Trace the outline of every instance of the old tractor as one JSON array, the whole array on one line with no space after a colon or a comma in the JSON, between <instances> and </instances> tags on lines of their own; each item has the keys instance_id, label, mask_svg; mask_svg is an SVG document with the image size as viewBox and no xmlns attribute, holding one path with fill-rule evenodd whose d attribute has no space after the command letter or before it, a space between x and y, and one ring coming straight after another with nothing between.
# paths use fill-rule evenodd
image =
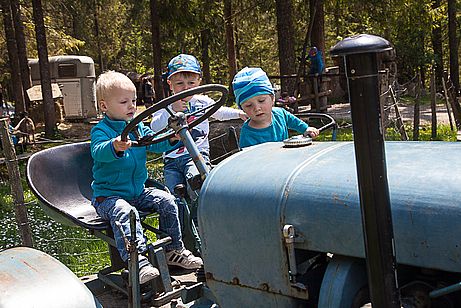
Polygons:
<instances>
[{"instance_id":1,"label":"old tractor","mask_svg":"<svg viewBox=\"0 0 461 308\"><path fill-rule=\"evenodd\" d=\"M140 146L161 140L177 133L195 159L203 178L198 207L198 223L204 268L198 282L175 291L170 287L168 270L162 272L160 293L152 305L158 306L181 296L184 307L318 307L338 308L361 307L371 304L376 307L460 307L461 300L461 243L457 236L461 231L457 223L461 218L461 176L460 143L440 142L384 142L380 118L378 82L379 53L393 48L385 39L370 35L360 35L345 39L332 48L331 54L343 60L348 83L354 133L354 142L306 142L294 145L288 141L262 144L245 149L224 160L211 170L204 163L191 140L185 115L172 114L173 124L169 130L142 140L136 140ZM108 227L97 217L89 204L90 197L91 167L87 144L64 146L48 150L44 156L59 158L33 165L33 156L28 167L30 185L41 201L53 214L92 231L111 243L110 235L103 231ZM141 121L160 108L166 108L175 100L208 90L220 91L226 97L227 89L219 86L204 86L175 95L141 113L127 128L125 136ZM44 175L51 173L60 180L59 188L41 184ZM139 290L131 285L132 306L140 307ZM152 251L157 264L162 264L161 242ZM198 118L203 120L219 108L219 104L203 111ZM70 168L76 173L69 178Z\"/></svg>"}]
</instances>

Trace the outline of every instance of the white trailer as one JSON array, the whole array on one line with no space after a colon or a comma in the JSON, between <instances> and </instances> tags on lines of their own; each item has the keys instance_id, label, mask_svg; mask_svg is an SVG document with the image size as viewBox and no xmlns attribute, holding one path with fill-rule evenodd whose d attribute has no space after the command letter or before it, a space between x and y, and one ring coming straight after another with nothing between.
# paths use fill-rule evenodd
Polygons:
<instances>
[{"instance_id":1,"label":"white trailer","mask_svg":"<svg viewBox=\"0 0 461 308\"><path fill-rule=\"evenodd\" d=\"M71 119L85 120L96 117L98 113L96 98L95 83L96 79L94 65L94 61L88 56L65 55L63 56L57 56L49 57L49 61L51 82L59 84L63 95L63 100L65 119ZM38 59L33 59L28 61L31 71L32 84L36 85L41 84L39 63Z\"/></svg>"}]
</instances>

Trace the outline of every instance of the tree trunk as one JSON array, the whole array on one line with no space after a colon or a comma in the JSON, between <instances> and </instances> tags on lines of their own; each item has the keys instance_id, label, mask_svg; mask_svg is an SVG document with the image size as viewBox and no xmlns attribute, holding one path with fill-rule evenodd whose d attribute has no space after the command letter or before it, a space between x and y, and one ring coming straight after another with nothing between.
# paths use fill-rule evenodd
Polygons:
<instances>
[{"instance_id":1,"label":"tree trunk","mask_svg":"<svg viewBox=\"0 0 461 308\"><path fill-rule=\"evenodd\" d=\"M13 91L11 94L11 98L15 105L15 111L16 115L21 114L25 109L24 100L24 96L22 88L19 62L17 46L14 31L12 20L11 10L9 0L1 0L4 25L6 41L10 66L11 74L11 79Z\"/></svg>"},{"instance_id":2,"label":"tree trunk","mask_svg":"<svg viewBox=\"0 0 461 308\"><path fill-rule=\"evenodd\" d=\"M309 0L310 6L311 18L314 18L313 23L312 32L311 45L316 47L322 51L322 57L325 64L325 46L324 23L324 0Z\"/></svg>"},{"instance_id":3,"label":"tree trunk","mask_svg":"<svg viewBox=\"0 0 461 308\"><path fill-rule=\"evenodd\" d=\"M48 57L47 42L42 9L41 0L32 0L33 10L33 15L35 26L36 37L39 60L40 73L43 102L45 125L45 137L50 138L54 136L56 124L56 120L54 102L52 97L52 93L50 73Z\"/></svg>"},{"instance_id":4,"label":"tree trunk","mask_svg":"<svg viewBox=\"0 0 461 308\"><path fill-rule=\"evenodd\" d=\"M234 35L233 21L232 12L232 0L224 0L224 16L225 26L226 40L228 64L229 77L228 81L229 89L230 89L228 101L229 102L234 100L234 96L231 85L233 78L237 72L237 68L236 53Z\"/></svg>"},{"instance_id":5,"label":"tree trunk","mask_svg":"<svg viewBox=\"0 0 461 308\"><path fill-rule=\"evenodd\" d=\"M31 80L30 71L28 64L26 43L24 33L24 27L21 19L21 15L20 8L18 0L11 0L11 9L12 13L15 32L15 35L18 52L20 71L24 96L25 107L27 111L30 106L30 101L27 94L27 89L31 88L32 84Z\"/></svg>"},{"instance_id":6,"label":"tree trunk","mask_svg":"<svg viewBox=\"0 0 461 308\"><path fill-rule=\"evenodd\" d=\"M160 22L159 15L158 0L150 0L151 29L152 37L153 62L154 70L154 79L155 101L157 102L164 98L163 87L162 74L161 53L160 30Z\"/></svg>"},{"instance_id":7,"label":"tree trunk","mask_svg":"<svg viewBox=\"0 0 461 308\"><path fill-rule=\"evenodd\" d=\"M435 81L436 86L435 91L440 92L442 91L443 63L443 59L442 36L442 31L441 26L439 21L434 26L432 30L432 45L434 53L434 59ZM441 3L440 4L441 0L433 0L432 5L432 9L436 9L440 7Z\"/></svg>"},{"instance_id":8,"label":"tree trunk","mask_svg":"<svg viewBox=\"0 0 461 308\"><path fill-rule=\"evenodd\" d=\"M11 191L15 207L15 217L18 228L18 233L21 238L21 242L23 246L32 247L33 245L33 238L28 219L26 207L24 201L24 193L21 181L21 176L18 164L18 160L8 130L8 125L7 120L0 120L0 134L3 147L3 150L6 160Z\"/></svg>"},{"instance_id":9,"label":"tree trunk","mask_svg":"<svg viewBox=\"0 0 461 308\"><path fill-rule=\"evenodd\" d=\"M210 64L209 48L210 42L210 38L211 34L209 28L208 28L201 30L201 36L202 58L202 72L204 84L207 84L211 83Z\"/></svg>"},{"instance_id":10,"label":"tree trunk","mask_svg":"<svg viewBox=\"0 0 461 308\"><path fill-rule=\"evenodd\" d=\"M458 40L457 33L458 29L457 25L456 16L457 11L456 8L456 0L448 0L448 33L449 39L450 61L450 76L455 89L456 96L459 96L459 75L458 52Z\"/></svg>"},{"instance_id":11,"label":"tree trunk","mask_svg":"<svg viewBox=\"0 0 461 308\"><path fill-rule=\"evenodd\" d=\"M296 74L296 60L294 46L294 32L295 32L292 19L293 11L293 7L292 0L276 0L277 31L278 37L278 51L280 71L280 76ZM295 87L296 80L292 78L281 78L281 91L290 93L288 95L294 95Z\"/></svg>"},{"instance_id":12,"label":"tree trunk","mask_svg":"<svg viewBox=\"0 0 461 308\"><path fill-rule=\"evenodd\" d=\"M341 24L340 20L342 11L341 8L341 0L336 0L334 7L334 25L335 37L339 37L341 32L340 30Z\"/></svg>"},{"instance_id":13,"label":"tree trunk","mask_svg":"<svg viewBox=\"0 0 461 308\"><path fill-rule=\"evenodd\" d=\"M207 84L211 83L210 62L210 57L209 53L211 33L210 17L211 15L212 0L206 0L203 6L202 17L204 22L203 24L203 28L200 33L201 45L202 54L201 52L202 67L202 72L203 84Z\"/></svg>"},{"instance_id":14,"label":"tree trunk","mask_svg":"<svg viewBox=\"0 0 461 308\"><path fill-rule=\"evenodd\" d=\"M95 0L94 15L93 14L94 20L94 32L97 45L98 60L99 68L99 73L101 73L105 70L103 60L99 32L100 34L99 27L99 20L98 15L100 7L99 2L98 0ZM98 74L98 72L95 73Z\"/></svg>"}]
</instances>

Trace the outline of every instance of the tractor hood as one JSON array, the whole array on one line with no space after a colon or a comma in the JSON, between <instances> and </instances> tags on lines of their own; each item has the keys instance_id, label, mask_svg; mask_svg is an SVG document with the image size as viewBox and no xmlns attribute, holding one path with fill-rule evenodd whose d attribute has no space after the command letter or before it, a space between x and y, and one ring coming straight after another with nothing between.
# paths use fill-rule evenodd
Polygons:
<instances>
[{"instance_id":1,"label":"tractor hood","mask_svg":"<svg viewBox=\"0 0 461 308\"><path fill-rule=\"evenodd\" d=\"M308 295L290 286L287 256L282 230L285 225L293 225L296 233L295 248L361 258L365 257L354 148L353 142L316 142L309 146L298 148L285 148L282 143L267 143L248 148L220 163L208 176L202 188L199 207L199 225L203 246L203 256L207 281L213 290L214 282L228 285L237 284L255 290L302 298ZM461 241L458 237L461 233L461 143L439 142L386 142L385 147L397 262L403 264L461 273ZM218 287L213 293L221 294Z\"/></svg>"}]
</instances>

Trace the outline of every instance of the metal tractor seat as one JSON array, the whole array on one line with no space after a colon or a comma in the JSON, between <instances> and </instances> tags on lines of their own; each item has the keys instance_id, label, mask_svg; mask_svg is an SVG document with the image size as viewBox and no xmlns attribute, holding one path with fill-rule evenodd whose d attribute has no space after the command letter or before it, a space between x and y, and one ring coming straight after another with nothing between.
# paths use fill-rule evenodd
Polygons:
<instances>
[{"instance_id":1,"label":"metal tractor seat","mask_svg":"<svg viewBox=\"0 0 461 308\"><path fill-rule=\"evenodd\" d=\"M91 183L93 179L92 172L93 160L90 153L90 143L83 142L54 147L34 154L30 158L27 167L27 179L30 187L41 203L42 208L53 218L58 221L92 230L105 230L110 227L109 222L100 218L91 204L92 192Z\"/></svg>"},{"instance_id":2,"label":"metal tractor seat","mask_svg":"<svg viewBox=\"0 0 461 308\"><path fill-rule=\"evenodd\" d=\"M109 285L128 295L129 295L120 276L112 274L124 268L128 265L122 261L116 247L112 229L109 222L101 218L91 204L92 192L91 183L93 179L92 174L93 160L90 153L90 142L81 142L54 147L33 154L29 159L27 166L27 181L32 191L36 195L43 210L56 221L72 226L78 226L89 230L92 234L108 243L111 265L98 273L98 278ZM155 228L142 222L144 228L156 233L162 239L148 245L150 262L158 266L161 273L161 282L155 286L166 293L163 293L171 297L173 290L170 277L164 256L164 251L160 248L171 240ZM161 189L166 186L150 179L145 186L154 186ZM140 213L141 219L152 213ZM165 300L156 298L157 303L162 304Z\"/></svg>"}]
</instances>

